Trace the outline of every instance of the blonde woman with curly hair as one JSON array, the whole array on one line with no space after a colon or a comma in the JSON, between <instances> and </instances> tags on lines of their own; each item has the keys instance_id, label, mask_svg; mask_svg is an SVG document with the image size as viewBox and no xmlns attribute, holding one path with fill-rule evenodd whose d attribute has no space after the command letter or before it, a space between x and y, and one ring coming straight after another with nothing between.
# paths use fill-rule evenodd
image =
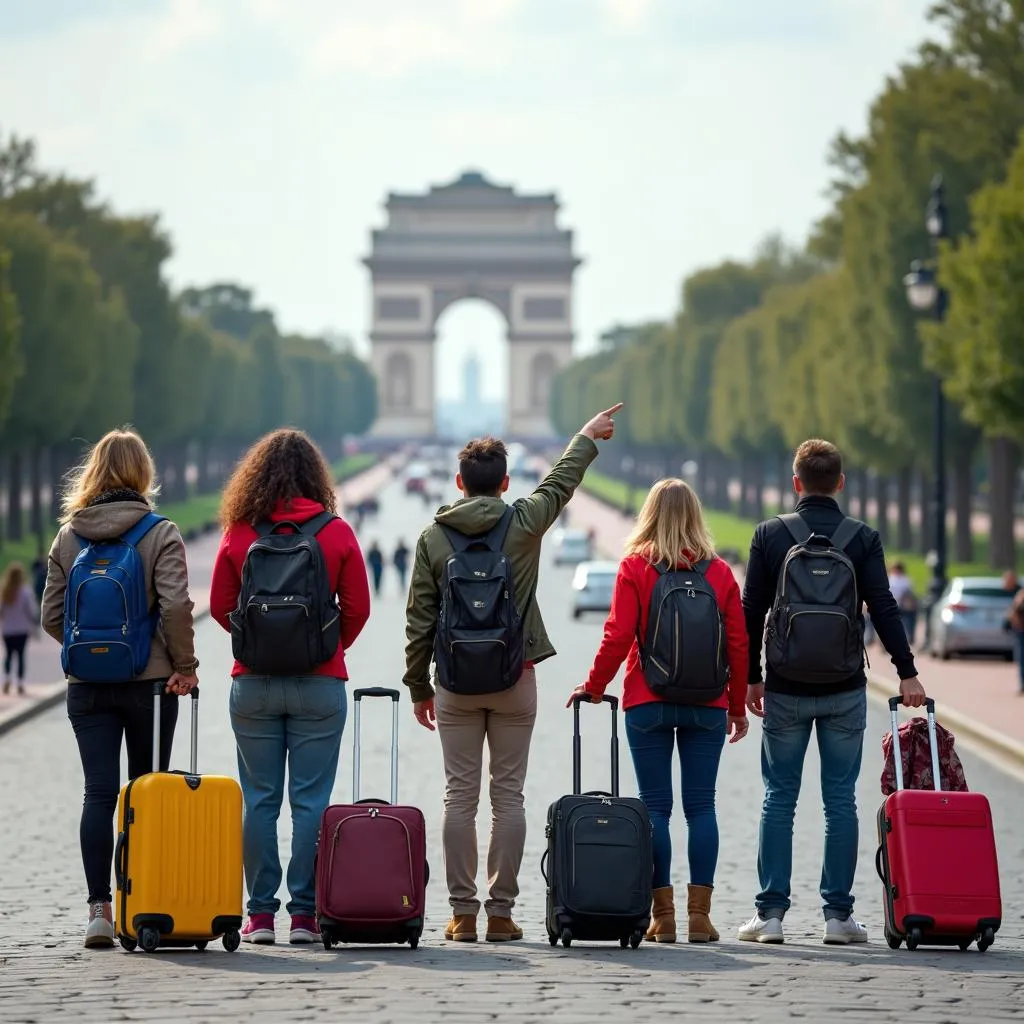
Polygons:
<instances>
[{"instance_id":1,"label":"blonde woman with curly hair","mask_svg":"<svg viewBox=\"0 0 1024 1024\"><path fill-rule=\"evenodd\" d=\"M329 658L305 674L265 674L235 660L229 704L244 802L243 853L249 913L242 930L243 941L266 944L275 942L275 915L281 905L277 895L282 878L277 831L287 765L292 822L292 853L287 874L291 943L310 943L321 939L315 913L314 860L320 819L333 787L347 710L345 652L359 635L370 614L369 588L363 556L351 526L335 514L337 507L330 469L320 451L304 432L282 428L257 441L243 458L225 489L220 513L224 532L211 581L211 614L229 633L242 589L243 566L252 543L270 531L292 533L306 525L320 549L331 592L337 598L341 637ZM246 629L259 629L246 620Z\"/></svg>"},{"instance_id":2,"label":"blonde woman with curly hair","mask_svg":"<svg viewBox=\"0 0 1024 1024\"><path fill-rule=\"evenodd\" d=\"M42 607L42 628L58 642L65 642L65 600L71 568L82 551L93 544L132 542L140 561L152 627L148 658L140 672L118 681L85 681L68 671L67 711L77 740L85 777L85 796L81 819L80 840L88 890L89 918L85 941L86 947L112 947L114 938L110 880L114 841L112 824L120 787L120 766L122 739L127 749L129 778L133 778L152 770L153 682L166 682L161 708L160 765L168 768L177 715L177 695L189 693L197 684L192 601L190 597L184 543L176 524L152 514L157 491L154 462L141 436L128 428L110 432L94 445L81 465L70 474L63 498L62 525L50 548Z\"/></svg>"},{"instance_id":3,"label":"blonde woman with curly hair","mask_svg":"<svg viewBox=\"0 0 1024 1024\"><path fill-rule=\"evenodd\" d=\"M692 488L680 479L665 479L655 484L645 501L619 567L611 607L599 649L587 681L575 691L598 701L624 661L626 665L623 701L627 738L634 764L640 796L648 809L653 827L653 906L648 941L676 942L674 892L671 882L671 842L669 826L673 801L672 771L673 750L678 748L682 780L682 804L688 832L688 942L708 942L720 938L709 917L719 845L715 792L720 759L727 735L733 743L745 737L748 727L745 708L748 666L748 643L738 584L728 564L716 555L699 500ZM683 700L682 694L656 693L647 682L638 638L646 637L655 587L661 573L679 568L702 575L717 602L728 674L717 696Z\"/></svg>"}]
</instances>

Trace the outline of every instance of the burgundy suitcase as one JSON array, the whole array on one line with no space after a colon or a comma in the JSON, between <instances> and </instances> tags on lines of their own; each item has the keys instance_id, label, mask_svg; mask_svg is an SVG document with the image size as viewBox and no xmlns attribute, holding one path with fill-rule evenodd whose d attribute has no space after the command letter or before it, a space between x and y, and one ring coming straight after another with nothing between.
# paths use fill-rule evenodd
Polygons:
<instances>
[{"instance_id":1,"label":"burgundy suitcase","mask_svg":"<svg viewBox=\"0 0 1024 1024\"><path fill-rule=\"evenodd\" d=\"M425 890L427 878L425 821L420 809L397 804L398 761L397 751L399 691L374 686L353 691L354 729L353 804L328 806L322 817L317 855L316 888L317 916L325 949L336 943L407 943L415 949L423 930L425 914ZM392 702L391 801L360 799L361 707L363 697L388 697Z\"/></svg>"},{"instance_id":2,"label":"burgundy suitcase","mask_svg":"<svg viewBox=\"0 0 1024 1024\"><path fill-rule=\"evenodd\" d=\"M976 940L979 952L989 948L1001 923L1001 901L994 833L989 802L983 794L968 792L945 792L938 789L940 777L935 730L935 704L928 698L926 706L935 790L904 790L897 715L900 697L890 699L897 791L889 795L878 812L879 846L875 863L884 888L885 937L890 948L897 949L904 940L911 951L922 945L957 945L964 951Z\"/></svg>"}]
</instances>

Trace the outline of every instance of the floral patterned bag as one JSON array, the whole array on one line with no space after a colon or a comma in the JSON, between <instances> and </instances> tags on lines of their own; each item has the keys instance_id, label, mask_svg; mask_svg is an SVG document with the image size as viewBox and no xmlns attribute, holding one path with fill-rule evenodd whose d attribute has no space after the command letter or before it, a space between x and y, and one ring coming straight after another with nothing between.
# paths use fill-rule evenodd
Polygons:
<instances>
[{"instance_id":1,"label":"floral patterned bag","mask_svg":"<svg viewBox=\"0 0 1024 1024\"><path fill-rule=\"evenodd\" d=\"M929 745L927 722L925 718L916 717L898 726L904 785L907 789L925 790L934 788L932 763ZM954 746L955 736L936 722L941 790L949 792L967 792L968 788L962 766ZM892 747L892 734L887 731L882 741L884 764L881 780L882 794L888 795L896 791L895 769Z\"/></svg>"}]
</instances>

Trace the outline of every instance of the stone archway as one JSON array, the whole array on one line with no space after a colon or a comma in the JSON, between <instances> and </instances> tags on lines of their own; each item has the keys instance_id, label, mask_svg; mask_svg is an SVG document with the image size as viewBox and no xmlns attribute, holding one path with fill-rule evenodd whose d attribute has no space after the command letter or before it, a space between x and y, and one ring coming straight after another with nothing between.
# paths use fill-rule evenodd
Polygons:
<instances>
[{"instance_id":1,"label":"stone archway","mask_svg":"<svg viewBox=\"0 0 1024 1024\"><path fill-rule=\"evenodd\" d=\"M553 194L519 195L511 187L497 186L476 172L467 172L454 182L417 195L390 194L387 201L388 224L372 233L372 253L363 261L372 274L372 361L383 401L373 433L383 437L422 437L434 435L434 347L437 319L445 309L464 298L482 298L500 311L506 323L509 355L508 432L511 437L538 438L552 435L547 406L553 375L572 358L572 276L582 261L572 253L572 232L557 227L558 202Z\"/></svg>"}]
</instances>

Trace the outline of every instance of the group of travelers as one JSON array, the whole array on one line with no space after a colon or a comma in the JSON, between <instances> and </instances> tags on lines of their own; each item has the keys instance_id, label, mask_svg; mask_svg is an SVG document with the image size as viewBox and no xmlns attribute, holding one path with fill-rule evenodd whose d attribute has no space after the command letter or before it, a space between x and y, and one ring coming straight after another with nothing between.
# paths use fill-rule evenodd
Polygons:
<instances>
[{"instance_id":1,"label":"group of travelers","mask_svg":"<svg viewBox=\"0 0 1024 1024\"><path fill-rule=\"evenodd\" d=\"M372 541L366 556L366 561L371 573L374 595L380 597L382 590L382 584L385 565L385 557L377 541ZM403 540L399 540L391 558L391 563L398 577L400 592L404 596L406 590L410 553Z\"/></svg>"},{"instance_id":2,"label":"group of travelers","mask_svg":"<svg viewBox=\"0 0 1024 1024\"><path fill-rule=\"evenodd\" d=\"M861 622L864 603L898 673L904 705L920 707L925 699L875 530L843 515L835 498L844 486L841 454L831 443L813 439L799 446L793 464L796 512L759 524L753 536L742 595L731 569L715 552L698 496L682 479L661 480L649 491L619 566L611 608L592 667L569 699L599 701L624 662L625 729L640 792L653 826L651 941L676 942L671 836L673 750L679 752L688 843L687 939L718 940L710 915L719 853L715 790L722 749L748 735L748 712L762 719L763 802L757 862L760 884L753 917L739 932L739 939L780 943L790 899L794 813L812 727L818 738L826 828L821 890L827 943L865 942L867 930L852 917L858 828L855 794L867 717ZM242 939L273 943L282 873L277 834L286 778L293 827L287 881L291 943L318 942L314 874L318 826L334 785L347 710L345 657L371 615L366 563L374 568L376 544L365 558L350 525L339 516L328 463L305 433L283 428L253 444L226 485L210 597L211 616L232 635L233 663L229 703L243 802L243 861L248 900ZM537 709L537 665L555 655L537 600L542 544L615 427L616 406L588 420L531 495L507 504L507 449L493 437L470 442L459 455L456 502L440 508L419 538L410 562L405 676L416 721L439 735L445 775L442 839L451 917L443 934L451 941L476 941L480 910L476 817L487 745L492 823L487 859L486 940L520 940L524 932L513 919L526 834L524 788ZM199 684L184 542L176 525L152 513L157 492L154 462L139 435L124 429L101 438L68 481L61 527L49 552L41 613L43 629L61 644L68 681L67 707L86 778L80 837L88 894L87 947L112 946L114 935L110 880L122 740L133 779L153 764L152 683L163 681L159 765L168 766L179 700ZM152 627L145 658L117 685L89 680L75 651L66 598L76 561L89 545L120 539L137 550ZM272 669L276 638L305 627L251 600L254 550L280 534L302 534L325 583L313 619L323 631L302 673ZM452 610L453 565L468 550L493 556L507 582L466 606L495 608L502 617L502 637L481 638ZM835 559L838 602L850 635L837 633L825 615L806 616L785 595L814 586L791 555L823 539ZM687 637L678 673L661 663L662 616L651 613L676 572L685 573L693 610L672 605ZM693 654L703 622L716 630L709 659Z\"/></svg>"}]
</instances>

